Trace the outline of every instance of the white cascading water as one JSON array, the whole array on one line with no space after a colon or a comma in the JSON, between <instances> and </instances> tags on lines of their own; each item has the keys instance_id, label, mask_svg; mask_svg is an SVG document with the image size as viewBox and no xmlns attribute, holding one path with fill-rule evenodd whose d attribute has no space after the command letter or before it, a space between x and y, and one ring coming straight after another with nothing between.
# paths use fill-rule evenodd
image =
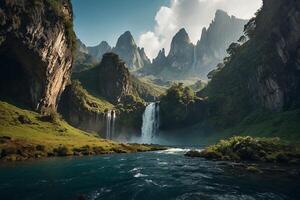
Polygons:
<instances>
[{"instance_id":1,"label":"white cascading water","mask_svg":"<svg viewBox=\"0 0 300 200\"><path fill-rule=\"evenodd\" d=\"M147 144L151 144L153 139L157 133L159 128L159 105L160 104L152 102L154 103L151 103L147 106L143 115L142 134L141 138L141 142Z\"/></svg>"},{"instance_id":2,"label":"white cascading water","mask_svg":"<svg viewBox=\"0 0 300 200\"><path fill-rule=\"evenodd\" d=\"M115 128L116 112L112 110L109 110L106 114L106 139L113 139L114 135Z\"/></svg>"},{"instance_id":3,"label":"white cascading water","mask_svg":"<svg viewBox=\"0 0 300 200\"><path fill-rule=\"evenodd\" d=\"M197 48L195 45L194 49L193 62L193 70L196 71L197 65Z\"/></svg>"},{"instance_id":4,"label":"white cascading water","mask_svg":"<svg viewBox=\"0 0 300 200\"><path fill-rule=\"evenodd\" d=\"M112 124L111 135L111 139L113 139L115 135L115 126L116 116L116 112L114 111L112 111Z\"/></svg>"}]
</instances>

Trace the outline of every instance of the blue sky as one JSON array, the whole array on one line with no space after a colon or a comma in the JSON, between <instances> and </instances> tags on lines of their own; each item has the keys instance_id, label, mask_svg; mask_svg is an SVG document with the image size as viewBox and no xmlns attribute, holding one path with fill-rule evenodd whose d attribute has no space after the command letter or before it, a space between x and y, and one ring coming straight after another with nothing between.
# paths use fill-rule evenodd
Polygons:
<instances>
[{"instance_id":1,"label":"blue sky","mask_svg":"<svg viewBox=\"0 0 300 200\"><path fill-rule=\"evenodd\" d=\"M72 0L75 18L74 23L75 31L78 37L88 46L99 44L102 40L109 42L109 44L114 46L118 37L125 31L130 30L134 37L137 38L142 33L152 29L155 23L154 17L161 6L169 4L170 0Z\"/></svg>"}]
</instances>

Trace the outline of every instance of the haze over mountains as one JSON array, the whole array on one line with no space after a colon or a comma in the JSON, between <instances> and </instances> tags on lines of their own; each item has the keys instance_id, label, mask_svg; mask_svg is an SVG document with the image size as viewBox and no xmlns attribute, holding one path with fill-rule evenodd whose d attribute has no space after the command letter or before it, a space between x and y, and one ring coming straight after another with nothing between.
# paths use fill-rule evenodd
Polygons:
<instances>
[{"instance_id":1,"label":"haze over mountains","mask_svg":"<svg viewBox=\"0 0 300 200\"><path fill-rule=\"evenodd\" d=\"M147 56L143 48L138 47L133 37L129 31L127 31L120 36L115 47L112 48L107 42L103 41L98 45L94 47L87 47L78 39L78 51L84 54L88 54L95 58L94 60L101 61L103 54L109 52L113 52L119 55L121 59L125 62L130 71L134 71L136 75L142 76L153 75L161 79L168 80L175 80L188 79L194 76L199 76L203 79L207 79L207 74L214 69L218 63L222 62L223 58L227 55L226 50L231 43L237 41L243 33L244 26L247 22L247 20L239 19L233 16L230 16L225 12L221 10L217 10L214 19L209 26L210 27L202 29L202 35L196 45L192 43L187 32L184 28L180 29L172 39L170 51L167 56L164 49L160 50L156 58L151 62Z\"/></svg>"}]
</instances>

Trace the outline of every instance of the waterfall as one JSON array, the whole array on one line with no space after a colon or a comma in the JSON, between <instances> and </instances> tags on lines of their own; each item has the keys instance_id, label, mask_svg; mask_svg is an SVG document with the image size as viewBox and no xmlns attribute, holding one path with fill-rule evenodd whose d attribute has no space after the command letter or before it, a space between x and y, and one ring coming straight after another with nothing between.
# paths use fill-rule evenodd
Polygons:
<instances>
[{"instance_id":1,"label":"waterfall","mask_svg":"<svg viewBox=\"0 0 300 200\"><path fill-rule=\"evenodd\" d=\"M146 143L151 144L152 142L152 140L157 133L159 128L159 103L153 103L155 102L151 103L146 107L146 108L143 115L142 134L141 141L142 143Z\"/></svg>"},{"instance_id":2,"label":"waterfall","mask_svg":"<svg viewBox=\"0 0 300 200\"><path fill-rule=\"evenodd\" d=\"M109 110L106 114L106 139L113 139L115 130L115 124L116 116L116 112L113 110Z\"/></svg>"},{"instance_id":3,"label":"waterfall","mask_svg":"<svg viewBox=\"0 0 300 200\"><path fill-rule=\"evenodd\" d=\"M197 46L195 46L194 49L193 55L194 53L193 58L193 69L195 73L197 69L196 70L197 66Z\"/></svg>"},{"instance_id":4,"label":"waterfall","mask_svg":"<svg viewBox=\"0 0 300 200\"><path fill-rule=\"evenodd\" d=\"M113 139L115 135L115 126L116 116L116 112L114 111L112 111L112 124L111 135L111 139Z\"/></svg>"}]
</instances>

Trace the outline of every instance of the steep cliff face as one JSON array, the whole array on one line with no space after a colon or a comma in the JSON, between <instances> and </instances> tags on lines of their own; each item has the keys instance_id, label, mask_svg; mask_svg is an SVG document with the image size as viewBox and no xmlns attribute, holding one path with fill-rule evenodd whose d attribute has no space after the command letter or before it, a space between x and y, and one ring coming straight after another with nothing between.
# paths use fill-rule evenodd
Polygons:
<instances>
[{"instance_id":1,"label":"steep cliff face","mask_svg":"<svg viewBox=\"0 0 300 200\"><path fill-rule=\"evenodd\" d=\"M274 52L270 55L270 59L260 65L256 70L256 74L255 79L257 84L258 94L258 101L262 103L267 108L274 111L281 111L292 106L299 105L300 79L300 1L289 1L277 0L273 2L268 1L264 1L264 5L261 12L260 12L255 21L256 27L253 40L265 39L269 43L269 47L273 49Z\"/></svg>"},{"instance_id":2,"label":"steep cliff face","mask_svg":"<svg viewBox=\"0 0 300 200\"><path fill-rule=\"evenodd\" d=\"M262 9L257 14L256 18L250 20L245 29L245 34L249 37L249 41L240 45L235 45L234 51L225 64L225 66L214 75L206 90L210 102L212 115L221 118L225 125L230 125L241 122L245 117L254 112L265 110L273 112L282 112L299 108L300 104L299 98L300 90L299 47L300 43L300 1L293 1L278 0L270 1L264 0Z\"/></svg>"},{"instance_id":3,"label":"steep cliff face","mask_svg":"<svg viewBox=\"0 0 300 200\"><path fill-rule=\"evenodd\" d=\"M88 53L94 57L99 61L101 61L102 57L105 53L111 52L112 48L111 47L106 41L102 41L99 45L92 47L87 47L88 51Z\"/></svg>"},{"instance_id":4,"label":"steep cliff face","mask_svg":"<svg viewBox=\"0 0 300 200\"><path fill-rule=\"evenodd\" d=\"M115 47L112 50L112 52L116 53L126 64L128 68L128 69L133 70L133 71L141 68L145 65L143 60L140 54L140 52L133 38L133 37L129 31L126 31L125 33L120 36Z\"/></svg>"},{"instance_id":5,"label":"steep cliff face","mask_svg":"<svg viewBox=\"0 0 300 200\"><path fill-rule=\"evenodd\" d=\"M10 99L29 106L34 109L44 112L49 109L56 109L59 97L68 81L70 76L72 61L72 51L75 45L75 35L72 28L72 23L73 17L71 4L68 0L58 1L39 0L35 1L15 0L3 0L0 3L0 58L1 67L0 88L1 97Z\"/></svg>"}]
</instances>

